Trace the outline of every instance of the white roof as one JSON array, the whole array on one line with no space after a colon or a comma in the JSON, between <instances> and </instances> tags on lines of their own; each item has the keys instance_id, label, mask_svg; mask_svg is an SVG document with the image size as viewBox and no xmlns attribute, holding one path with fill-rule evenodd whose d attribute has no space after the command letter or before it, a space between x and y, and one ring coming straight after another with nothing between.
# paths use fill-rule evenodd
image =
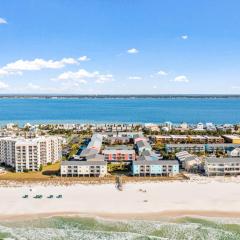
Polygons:
<instances>
[{"instance_id":1,"label":"white roof","mask_svg":"<svg viewBox=\"0 0 240 240\"><path fill-rule=\"evenodd\" d=\"M173 138L177 138L186 139L188 137L185 135L169 135Z\"/></svg>"},{"instance_id":2,"label":"white roof","mask_svg":"<svg viewBox=\"0 0 240 240\"><path fill-rule=\"evenodd\" d=\"M240 139L240 136L238 135L223 135L223 137L231 139Z\"/></svg>"},{"instance_id":3,"label":"white roof","mask_svg":"<svg viewBox=\"0 0 240 240\"><path fill-rule=\"evenodd\" d=\"M128 149L105 149L104 151L103 149L103 154L115 154L119 153L124 154L135 154L135 150L131 149L132 150Z\"/></svg>"}]
</instances>

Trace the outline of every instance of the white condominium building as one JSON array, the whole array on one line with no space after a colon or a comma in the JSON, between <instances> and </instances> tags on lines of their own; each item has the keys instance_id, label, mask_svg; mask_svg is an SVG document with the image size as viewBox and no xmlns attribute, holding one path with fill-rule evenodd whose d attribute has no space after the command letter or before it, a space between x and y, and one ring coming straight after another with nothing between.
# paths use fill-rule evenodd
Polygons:
<instances>
[{"instance_id":1,"label":"white condominium building","mask_svg":"<svg viewBox=\"0 0 240 240\"><path fill-rule=\"evenodd\" d=\"M8 137L4 138L0 138L0 163L5 163L5 164L14 168L16 172L31 171L38 171L41 165L45 165L49 163L53 163L61 159L62 153L62 142L61 138L52 136L46 137L40 137L31 139L17 138Z\"/></svg>"},{"instance_id":2,"label":"white condominium building","mask_svg":"<svg viewBox=\"0 0 240 240\"><path fill-rule=\"evenodd\" d=\"M205 167L204 165L205 171L207 176L226 175L239 175L240 173L240 159L239 157L231 158L222 158L210 157L205 159Z\"/></svg>"}]
</instances>

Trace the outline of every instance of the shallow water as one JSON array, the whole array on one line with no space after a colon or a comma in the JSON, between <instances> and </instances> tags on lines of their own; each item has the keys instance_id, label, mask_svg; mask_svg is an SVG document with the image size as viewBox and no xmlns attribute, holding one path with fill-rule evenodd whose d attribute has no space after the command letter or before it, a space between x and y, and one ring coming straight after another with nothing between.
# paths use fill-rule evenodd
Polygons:
<instances>
[{"instance_id":1,"label":"shallow water","mask_svg":"<svg viewBox=\"0 0 240 240\"><path fill-rule=\"evenodd\" d=\"M181 240L203 240L207 239L216 240L233 240L240 239L240 219L228 220L230 219L213 219L191 218L164 219L157 221L149 221L129 220L125 221L107 220L96 218L64 217L54 217L50 218L44 218L35 220L31 220L12 222L4 222L0 223L0 239L9 240L60 240L66 239L73 240L81 239L82 240L93 240L101 239L108 240L112 239L121 240L139 240L148 239Z\"/></svg>"}]
</instances>

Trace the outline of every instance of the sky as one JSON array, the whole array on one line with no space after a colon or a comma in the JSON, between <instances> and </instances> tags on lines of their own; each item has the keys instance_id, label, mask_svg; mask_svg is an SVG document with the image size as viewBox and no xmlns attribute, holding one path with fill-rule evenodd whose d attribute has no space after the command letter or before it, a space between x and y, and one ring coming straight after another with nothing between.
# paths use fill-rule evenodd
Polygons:
<instances>
[{"instance_id":1,"label":"sky","mask_svg":"<svg viewBox=\"0 0 240 240\"><path fill-rule=\"evenodd\" d=\"M240 94L240 0L203 0L199 1L185 0L84 0L43 0L39 1L31 0L0 0L0 94L8 93L55 94Z\"/></svg>"}]
</instances>

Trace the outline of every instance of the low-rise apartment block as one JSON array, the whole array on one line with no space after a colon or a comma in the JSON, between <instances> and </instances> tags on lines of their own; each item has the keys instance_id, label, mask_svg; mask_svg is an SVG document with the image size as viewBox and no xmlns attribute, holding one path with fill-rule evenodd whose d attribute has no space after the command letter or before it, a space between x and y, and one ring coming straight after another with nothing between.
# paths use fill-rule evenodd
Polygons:
<instances>
[{"instance_id":1,"label":"low-rise apartment block","mask_svg":"<svg viewBox=\"0 0 240 240\"><path fill-rule=\"evenodd\" d=\"M106 175L107 173L107 162L104 161L104 155L98 153L101 151L103 137L102 134L93 134L93 135L87 147L84 149L82 151L78 157L78 160L75 156L75 160L71 161L62 161L61 166L60 172L61 176L66 176L64 177L70 176L72 177L77 176L75 177L86 176L90 177L93 176L98 177L102 177Z\"/></svg>"},{"instance_id":2,"label":"low-rise apartment block","mask_svg":"<svg viewBox=\"0 0 240 240\"><path fill-rule=\"evenodd\" d=\"M156 143L161 144L172 143L172 137L169 135L157 135L152 138L154 139Z\"/></svg>"},{"instance_id":3,"label":"low-rise apartment block","mask_svg":"<svg viewBox=\"0 0 240 240\"><path fill-rule=\"evenodd\" d=\"M228 151L228 156L231 157L240 157L240 148L236 148L231 151Z\"/></svg>"},{"instance_id":4,"label":"low-rise apartment block","mask_svg":"<svg viewBox=\"0 0 240 240\"><path fill-rule=\"evenodd\" d=\"M92 161L86 160L88 161L63 161L61 165L61 176L66 176L64 177L70 176L72 177L77 176L75 177L84 176L82 177L86 176L91 177L91 176L98 177L102 177L106 175L107 173L107 163L104 161Z\"/></svg>"},{"instance_id":5,"label":"low-rise apartment block","mask_svg":"<svg viewBox=\"0 0 240 240\"><path fill-rule=\"evenodd\" d=\"M132 175L137 176L173 176L179 173L179 165L178 161L174 160L164 160L154 161L142 160L144 161L139 160L138 161L134 161L132 164Z\"/></svg>"},{"instance_id":6,"label":"low-rise apartment block","mask_svg":"<svg viewBox=\"0 0 240 240\"><path fill-rule=\"evenodd\" d=\"M187 143L188 141L188 136L184 135L158 135L154 137L156 138L155 139L157 143L163 143L161 144L170 143Z\"/></svg>"},{"instance_id":7,"label":"low-rise apartment block","mask_svg":"<svg viewBox=\"0 0 240 240\"><path fill-rule=\"evenodd\" d=\"M240 144L240 136L238 135L223 135L223 137L227 143L238 144Z\"/></svg>"},{"instance_id":8,"label":"low-rise apartment block","mask_svg":"<svg viewBox=\"0 0 240 240\"><path fill-rule=\"evenodd\" d=\"M192 153L203 153L207 152L208 153L225 152L231 151L236 148L240 148L240 144L221 143L215 143L213 144L166 144L165 147L165 151L168 153L175 153L183 151L186 151Z\"/></svg>"},{"instance_id":9,"label":"low-rise apartment block","mask_svg":"<svg viewBox=\"0 0 240 240\"><path fill-rule=\"evenodd\" d=\"M154 136L156 142L162 144L172 144L176 143L181 144L188 143L199 144L218 143L224 143L224 138L223 138L219 136L211 136L193 135L158 135Z\"/></svg>"},{"instance_id":10,"label":"low-rise apartment block","mask_svg":"<svg viewBox=\"0 0 240 240\"><path fill-rule=\"evenodd\" d=\"M223 144L224 142L224 138L223 138L219 136L205 136L206 140L206 143L209 144Z\"/></svg>"},{"instance_id":11,"label":"low-rise apartment block","mask_svg":"<svg viewBox=\"0 0 240 240\"><path fill-rule=\"evenodd\" d=\"M206 152L211 153L220 152L218 151L222 152L226 152L231 151L236 148L239 147L240 147L240 144L232 144L228 143L225 143L221 144L207 144L206 147Z\"/></svg>"},{"instance_id":12,"label":"low-rise apartment block","mask_svg":"<svg viewBox=\"0 0 240 240\"><path fill-rule=\"evenodd\" d=\"M188 141L189 143L198 144L205 144L207 141L206 137L201 135L190 135L192 136L188 136L189 141Z\"/></svg>"},{"instance_id":13,"label":"low-rise apartment block","mask_svg":"<svg viewBox=\"0 0 240 240\"><path fill-rule=\"evenodd\" d=\"M175 153L183 151L186 151L192 153L204 153L205 151L205 144L166 144L165 147L166 152L169 153Z\"/></svg>"},{"instance_id":14,"label":"low-rise apartment block","mask_svg":"<svg viewBox=\"0 0 240 240\"><path fill-rule=\"evenodd\" d=\"M136 158L135 150L129 148L125 146L117 146L113 147L108 147L101 152L105 155L104 156L105 161L110 161L108 162L117 161L134 161Z\"/></svg>"},{"instance_id":15,"label":"low-rise apartment block","mask_svg":"<svg viewBox=\"0 0 240 240\"><path fill-rule=\"evenodd\" d=\"M114 144L128 144L132 141L131 140L129 137L125 137L121 136L122 137L118 136L117 136L115 137L110 137L104 138L104 143L107 144L113 145Z\"/></svg>"},{"instance_id":16,"label":"low-rise apartment block","mask_svg":"<svg viewBox=\"0 0 240 240\"><path fill-rule=\"evenodd\" d=\"M177 158L180 164L180 167L184 168L187 171L194 171L198 170L201 163L201 161L199 157L195 155L190 154L186 151L184 151L176 154L176 158Z\"/></svg>"}]
</instances>

